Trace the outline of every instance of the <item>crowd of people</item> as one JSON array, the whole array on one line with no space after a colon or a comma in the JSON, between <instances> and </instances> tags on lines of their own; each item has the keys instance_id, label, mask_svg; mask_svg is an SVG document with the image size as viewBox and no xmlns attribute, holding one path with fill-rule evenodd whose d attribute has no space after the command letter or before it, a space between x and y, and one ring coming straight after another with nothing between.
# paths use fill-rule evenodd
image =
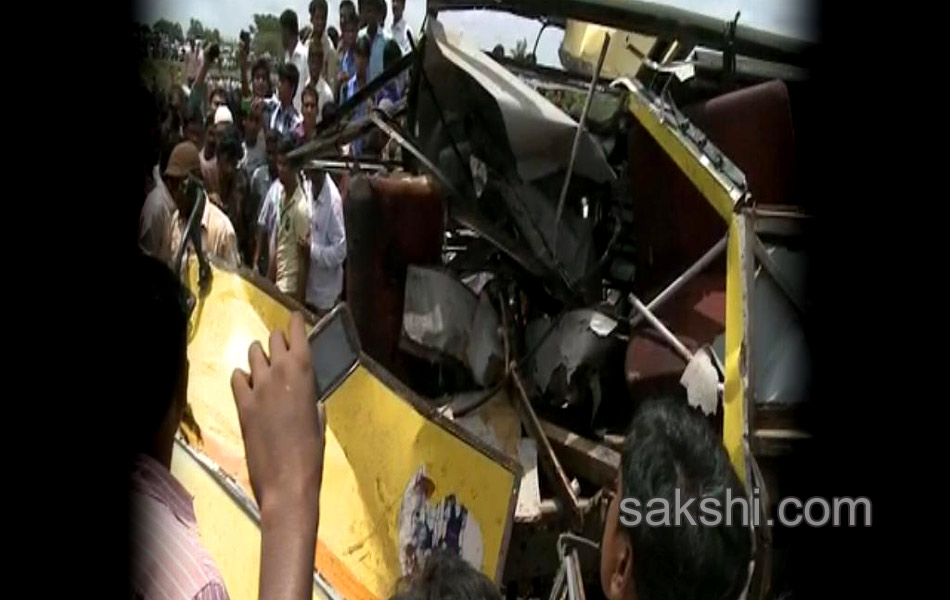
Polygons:
<instances>
[{"instance_id":1,"label":"crowd of people","mask_svg":"<svg viewBox=\"0 0 950 600\"><path fill-rule=\"evenodd\" d=\"M320 133L320 122L408 51L403 0L392 0L392 26L385 28L386 4L381 0L340 3L341 34L334 40L326 30L327 2L314 0L309 5L311 36L301 41L297 15L289 9L280 16L285 54L276 68L263 56L252 61L246 44L240 51L241 91L234 93L207 85L208 70L217 53L211 46L199 61L187 88L175 88L157 107L162 117L149 124L149 142L142 158L152 168L139 221L139 262L133 270L133 303L143 316L135 342L137 380L148 381L133 428L130 462L133 505L132 597L144 598L227 598L227 591L216 566L199 539L191 497L170 472L173 441L187 404L187 309L175 258L183 246L187 223L200 199L207 197L199 221L202 250L224 263L251 268L318 314L328 311L340 298L346 242L340 188L328 172L297 169L289 154ZM684 404L649 401L635 418L627 438L601 545L601 588L609 600L641 598L738 598L748 581L752 537L738 519L712 528L628 526L618 519L621 498L692 498L744 495L724 448L703 418ZM235 370L232 381L252 486L261 514L260 598L310 598L312 591L326 420L317 404L303 318L295 313L287 334L272 332L267 353L257 341L248 350L249 373ZM457 556L435 552L417 575L394 590L394 598L500 599L499 589ZM398 81L384 88L359 111L394 103L403 92ZM373 150L371 142L358 140L343 150L359 157Z\"/></svg>"},{"instance_id":2,"label":"crowd of people","mask_svg":"<svg viewBox=\"0 0 950 600\"><path fill-rule=\"evenodd\" d=\"M326 0L313 0L309 5L309 35L302 36L297 14L288 8L279 16L284 54L279 64L273 65L267 56L251 57L248 39L243 40L237 56L241 74L240 89L208 84L210 69L221 54L217 45L188 51L186 58L186 85L176 86L162 95L158 163L153 167L140 220L139 243L149 253L169 263L178 255L186 224L201 194L207 196L200 222L202 250L231 266L248 266L319 315L328 312L341 296L346 245L340 178L320 170L301 170L287 156L318 134L322 121L409 50L403 0L394 0L391 25L387 28L385 0L359 0L359 8L350 0L340 2L341 34L332 40L327 29L328 6ZM405 81L397 78L354 110L357 117L376 107L389 111L405 92ZM385 140L371 135L343 147L341 152L358 157L383 153Z\"/></svg>"}]
</instances>

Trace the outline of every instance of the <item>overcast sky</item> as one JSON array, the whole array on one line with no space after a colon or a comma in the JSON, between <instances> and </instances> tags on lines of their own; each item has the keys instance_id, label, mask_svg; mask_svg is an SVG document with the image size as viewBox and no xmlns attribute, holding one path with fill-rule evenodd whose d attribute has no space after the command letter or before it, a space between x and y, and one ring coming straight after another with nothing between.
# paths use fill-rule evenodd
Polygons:
<instances>
[{"instance_id":1,"label":"overcast sky","mask_svg":"<svg viewBox=\"0 0 950 600\"><path fill-rule=\"evenodd\" d=\"M205 27L216 28L225 36L236 39L240 30L249 27L254 13L270 13L278 15L287 8L295 9L302 26L310 20L307 9L310 0L140 0L139 19L150 25L162 17L180 23L186 32L190 18L197 18ZM733 18L738 9L742 12L740 23L782 34L813 37L809 29L811 13L805 0L665 0L664 3L707 14L726 20ZM458 30L482 49L490 49L500 43L507 49L513 48L519 39L526 38L532 45L540 27L540 23L505 13L486 11L445 12L440 19L448 28ZM538 61L543 64L561 66L556 54L564 33L560 29L548 28L542 36L537 51ZM420 29L425 12L425 0L406 0L406 21L414 33ZM328 0L330 25L338 26L338 0Z\"/></svg>"}]
</instances>

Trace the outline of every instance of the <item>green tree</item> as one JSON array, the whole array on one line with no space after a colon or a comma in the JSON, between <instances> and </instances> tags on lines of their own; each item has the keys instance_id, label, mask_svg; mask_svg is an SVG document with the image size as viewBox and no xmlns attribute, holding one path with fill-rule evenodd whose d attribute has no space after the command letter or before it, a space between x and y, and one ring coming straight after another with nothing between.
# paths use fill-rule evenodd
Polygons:
<instances>
[{"instance_id":1,"label":"green tree","mask_svg":"<svg viewBox=\"0 0 950 600\"><path fill-rule=\"evenodd\" d=\"M511 56L516 60L522 61L526 60L528 54L527 51L527 40L523 38L517 42L515 47L511 51Z\"/></svg>"},{"instance_id":2,"label":"green tree","mask_svg":"<svg viewBox=\"0 0 950 600\"><path fill-rule=\"evenodd\" d=\"M184 34L180 23L174 22L174 23L163 18L157 21L153 26L153 31L159 35L163 35L174 41L183 42L184 40Z\"/></svg>"},{"instance_id":3,"label":"green tree","mask_svg":"<svg viewBox=\"0 0 950 600\"><path fill-rule=\"evenodd\" d=\"M258 56L262 56L268 54L273 57L279 57L282 53L281 31L278 16L271 14L253 14L254 24L250 26L249 30L252 36L251 48L254 54Z\"/></svg>"},{"instance_id":4,"label":"green tree","mask_svg":"<svg viewBox=\"0 0 950 600\"><path fill-rule=\"evenodd\" d=\"M192 18L190 21L189 27L187 33L187 37L190 39L204 39L206 36L206 32L203 26L199 20Z\"/></svg>"}]
</instances>

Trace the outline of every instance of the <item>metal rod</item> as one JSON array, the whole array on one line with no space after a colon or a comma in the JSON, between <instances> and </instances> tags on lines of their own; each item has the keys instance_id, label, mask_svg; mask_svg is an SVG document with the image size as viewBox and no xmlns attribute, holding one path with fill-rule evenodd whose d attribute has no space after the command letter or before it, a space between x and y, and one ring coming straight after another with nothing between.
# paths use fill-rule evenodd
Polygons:
<instances>
[{"instance_id":1,"label":"metal rod","mask_svg":"<svg viewBox=\"0 0 950 600\"><path fill-rule=\"evenodd\" d=\"M564 586L567 572L566 563L562 561L558 570L549 596L549 600L558 600L561 595L561 592Z\"/></svg>"},{"instance_id":2,"label":"metal rod","mask_svg":"<svg viewBox=\"0 0 950 600\"><path fill-rule=\"evenodd\" d=\"M570 482L553 449L530 402L515 365L510 365L511 378L517 391L518 411L521 420L530 436L535 439L538 445L540 462L545 473L551 479L557 493L561 500L566 503L572 513L573 523L579 528L582 524L582 517L577 496L571 486Z\"/></svg>"},{"instance_id":3,"label":"metal rod","mask_svg":"<svg viewBox=\"0 0 950 600\"><path fill-rule=\"evenodd\" d=\"M588 114L598 79L600 74L610 41L610 35L605 33L604 39L596 67L589 86L585 103L575 135L569 161L556 212L554 244L554 255L557 259L557 235L566 197L582 135L584 131Z\"/></svg>"},{"instance_id":4,"label":"metal rod","mask_svg":"<svg viewBox=\"0 0 950 600\"><path fill-rule=\"evenodd\" d=\"M573 600L586 600L586 595L584 590L581 564L576 547L571 553L572 560L571 562L575 572L574 575L574 595Z\"/></svg>"},{"instance_id":5,"label":"metal rod","mask_svg":"<svg viewBox=\"0 0 950 600\"><path fill-rule=\"evenodd\" d=\"M692 354L664 324L657 319L653 313L631 292L629 298L636 308L644 317L673 347L684 359L688 364L692 359Z\"/></svg>"},{"instance_id":6,"label":"metal rod","mask_svg":"<svg viewBox=\"0 0 950 600\"><path fill-rule=\"evenodd\" d=\"M574 564L576 552L572 552L562 559L567 574L568 600L578 600L579 597L577 577L577 571Z\"/></svg>"},{"instance_id":7,"label":"metal rod","mask_svg":"<svg viewBox=\"0 0 950 600\"><path fill-rule=\"evenodd\" d=\"M727 244L728 236L724 236L709 250L653 299L650 303L646 305L649 310L654 311L658 309L664 303L677 292L696 275L704 269L723 252ZM636 311L629 321L630 327L632 328L639 324L643 319L643 313Z\"/></svg>"}]
</instances>

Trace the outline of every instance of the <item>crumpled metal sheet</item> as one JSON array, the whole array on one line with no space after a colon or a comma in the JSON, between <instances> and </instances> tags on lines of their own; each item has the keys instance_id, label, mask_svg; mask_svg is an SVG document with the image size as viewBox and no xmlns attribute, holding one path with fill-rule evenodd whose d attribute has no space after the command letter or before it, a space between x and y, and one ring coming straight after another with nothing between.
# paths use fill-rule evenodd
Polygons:
<instances>
[{"instance_id":1,"label":"crumpled metal sheet","mask_svg":"<svg viewBox=\"0 0 950 600\"><path fill-rule=\"evenodd\" d=\"M482 293L477 297L468 287L444 271L410 265L407 272L403 318L403 333L412 342L437 354L450 356L468 367L476 383L484 387L494 384L504 372L504 354L499 327L499 317L487 293Z\"/></svg>"},{"instance_id":2,"label":"crumpled metal sheet","mask_svg":"<svg viewBox=\"0 0 950 600\"><path fill-rule=\"evenodd\" d=\"M561 366L565 371L566 383L570 385L575 372L582 364L597 368L606 357L613 341L608 334L617 326L609 327L610 318L596 311L589 309L580 309L565 313L558 322L555 328L539 346L531 362L529 372L532 379L543 392L549 388L554 372ZM542 318L529 324L525 334L530 348L540 337L547 325ZM608 335L602 335L605 330Z\"/></svg>"},{"instance_id":3,"label":"crumpled metal sheet","mask_svg":"<svg viewBox=\"0 0 950 600\"><path fill-rule=\"evenodd\" d=\"M757 403L763 405L788 406L800 404L807 400L811 374L811 364L806 339L798 314L781 289L761 266L756 270L753 296L752 323L752 362L754 373L754 396ZM790 250L780 246L764 244L767 252L778 267L784 278L797 290L803 291L806 277L806 257L804 252ZM712 350L722 363L725 358L724 333L712 343Z\"/></svg>"},{"instance_id":4,"label":"crumpled metal sheet","mask_svg":"<svg viewBox=\"0 0 950 600\"><path fill-rule=\"evenodd\" d=\"M445 272L411 265L407 271L403 317L403 333L412 341L419 345L453 357L462 362L466 362L469 333L477 304L477 298L469 289Z\"/></svg>"},{"instance_id":5,"label":"crumpled metal sheet","mask_svg":"<svg viewBox=\"0 0 950 600\"><path fill-rule=\"evenodd\" d=\"M497 127L487 127L486 131L504 131L505 138L493 141L507 145L516 161L518 174L523 181L530 182L566 168L569 160L577 123L552 103L498 63L451 32L447 32L438 19L429 17L427 33L428 40L432 42L425 54L425 66L429 79L438 86L439 102L445 112L460 115L476 113L483 119L500 119ZM616 178L602 149L591 135L586 132L581 136L574 173L601 183ZM459 74L472 85L439 85L435 82L458 81ZM481 105L486 98L495 104L496 110L488 110ZM420 96L424 107L427 103L424 94ZM424 130L419 137L424 140L428 138Z\"/></svg>"},{"instance_id":6,"label":"crumpled metal sheet","mask_svg":"<svg viewBox=\"0 0 950 600\"><path fill-rule=\"evenodd\" d=\"M752 320L752 355L754 374L754 391L758 404L796 405L806 400L811 377L810 360L803 327L794 307L782 290L762 267L756 270ZM785 247L765 244L766 251L778 267L784 278L797 290L803 291L806 277L806 257L804 252L791 250Z\"/></svg>"}]
</instances>

